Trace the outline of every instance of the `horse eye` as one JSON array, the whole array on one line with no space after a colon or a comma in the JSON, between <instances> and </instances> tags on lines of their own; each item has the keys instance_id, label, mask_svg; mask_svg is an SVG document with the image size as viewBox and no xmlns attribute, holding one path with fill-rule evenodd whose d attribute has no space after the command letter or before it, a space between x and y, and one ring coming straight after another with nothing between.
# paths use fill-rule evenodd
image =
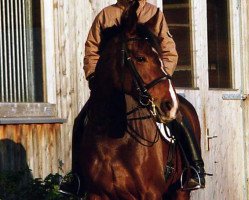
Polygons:
<instances>
[{"instance_id":1,"label":"horse eye","mask_svg":"<svg viewBox=\"0 0 249 200\"><path fill-rule=\"evenodd\" d=\"M145 62L146 60L146 58L141 56L137 56L139 57L136 57L136 60L139 62Z\"/></svg>"}]
</instances>

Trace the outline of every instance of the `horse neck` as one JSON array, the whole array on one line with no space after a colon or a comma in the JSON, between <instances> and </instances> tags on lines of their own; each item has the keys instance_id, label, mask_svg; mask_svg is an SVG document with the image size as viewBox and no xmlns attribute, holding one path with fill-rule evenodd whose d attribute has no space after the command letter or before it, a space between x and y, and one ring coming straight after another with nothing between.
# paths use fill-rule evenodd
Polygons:
<instances>
[{"instance_id":1,"label":"horse neck","mask_svg":"<svg viewBox=\"0 0 249 200\"><path fill-rule=\"evenodd\" d=\"M122 115L126 113L124 94L122 92L115 90L112 88L108 89L107 91L103 91L102 88L97 88L96 91L93 91L90 98L92 103L92 109L94 112L96 116L101 116L100 118L104 117L104 118L108 117L112 117L115 115Z\"/></svg>"}]
</instances>

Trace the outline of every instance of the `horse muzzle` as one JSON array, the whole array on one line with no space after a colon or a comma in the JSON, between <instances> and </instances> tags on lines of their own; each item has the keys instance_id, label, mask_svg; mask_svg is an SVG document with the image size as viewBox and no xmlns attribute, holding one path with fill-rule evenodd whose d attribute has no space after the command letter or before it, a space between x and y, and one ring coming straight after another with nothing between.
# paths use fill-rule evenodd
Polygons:
<instances>
[{"instance_id":1,"label":"horse muzzle","mask_svg":"<svg viewBox=\"0 0 249 200\"><path fill-rule=\"evenodd\" d=\"M165 101L167 102L163 102L159 105L161 106L155 106L156 114L156 118L158 122L163 123L168 123L175 119L176 119L176 115L178 110L178 106L176 107L172 101Z\"/></svg>"}]
</instances>

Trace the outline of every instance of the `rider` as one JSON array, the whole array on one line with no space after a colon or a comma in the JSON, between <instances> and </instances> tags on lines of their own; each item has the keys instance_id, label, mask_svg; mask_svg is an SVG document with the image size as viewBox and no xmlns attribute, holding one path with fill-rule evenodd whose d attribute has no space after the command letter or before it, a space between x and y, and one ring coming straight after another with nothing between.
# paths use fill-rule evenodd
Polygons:
<instances>
[{"instance_id":1,"label":"rider","mask_svg":"<svg viewBox=\"0 0 249 200\"><path fill-rule=\"evenodd\" d=\"M103 9L96 17L89 32L87 40L85 44L84 71L87 79L89 83L89 88L92 89L92 85L94 82L94 73L99 57L100 57L98 53L99 49L99 45L101 40L101 30L115 25L119 25L121 16L123 12L128 5L135 0L117 0L116 4L109 6ZM160 10L159 14L158 21L155 25L154 33L161 38L162 59L165 71L170 75L172 75L176 67L178 59L178 55L176 50L175 43L170 33L163 13ZM194 137L191 131L179 131L184 133L178 137L176 137L180 143L184 143L183 148L185 152L190 151L188 154L191 154L189 159L191 159L190 164L195 168L199 175L201 184L201 188L205 188L205 178L204 163L202 159L199 147L196 142ZM145 23L152 17L157 13L157 7L149 3L144 0L139 0L139 6L137 10L138 21L141 23ZM196 189L199 185L199 180L198 175L194 174L188 181L186 187L191 189ZM182 127L175 119L174 128L176 123L181 130L185 129L186 125ZM72 171L74 172L74 168Z\"/></svg>"},{"instance_id":2,"label":"rider","mask_svg":"<svg viewBox=\"0 0 249 200\"><path fill-rule=\"evenodd\" d=\"M131 0L118 0L116 4L109 6L105 8L99 13L95 19L89 32L87 40L85 44L85 49L84 68L87 81L94 75L95 68L99 58L98 49L99 51L99 46L101 39L101 30L115 25L119 25L121 16L123 12ZM162 12L160 12L158 22L155 26L154 32L162 39L161 43L162 51L162 60L163 60L166 72L170 75L172 75L175 69L178 60L178 56L176 51L175 44L169 31L166 21ZM147 22L151 17L155 15L157 11L157 7L153 5L146 2L146 0L139 0L140 7L137 10L138 22L143 23Z\"/></svg>"}]
</instances>

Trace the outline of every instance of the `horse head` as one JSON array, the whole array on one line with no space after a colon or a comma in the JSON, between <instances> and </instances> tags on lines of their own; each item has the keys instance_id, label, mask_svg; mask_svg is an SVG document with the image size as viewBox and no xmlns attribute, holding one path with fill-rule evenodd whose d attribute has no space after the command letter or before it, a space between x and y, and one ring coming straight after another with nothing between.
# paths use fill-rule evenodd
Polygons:
<instances>
[{"instance_id":1,"label":"horse head","mask_svg":"<svg viewBox=\"0 0 249 200\"><path fill-rule=\"evenodd\" d=\"M138 18L136 12L139 5L138 1L131 1L130 5L126 9L121 17L121 21L119 26L112 27L102 31L102 41L100 49L100 59L96 69L96 79L101 79L102 81L98 82L99 89L102 93L101 96L112 96L112 91L116 91L123 92L132 96L143 106L148 108L157 120L157 121L166 123L174 119L175 119L178 108L178 100L171 80L171 76L164 70L164 66L161 57L161 51L159 38L153 33L155 21L158 20L159 15L159 11L145 24L138 23ZM101 65L104 65L108 68L105 68Z\"/></svg>"}]
</instances>

